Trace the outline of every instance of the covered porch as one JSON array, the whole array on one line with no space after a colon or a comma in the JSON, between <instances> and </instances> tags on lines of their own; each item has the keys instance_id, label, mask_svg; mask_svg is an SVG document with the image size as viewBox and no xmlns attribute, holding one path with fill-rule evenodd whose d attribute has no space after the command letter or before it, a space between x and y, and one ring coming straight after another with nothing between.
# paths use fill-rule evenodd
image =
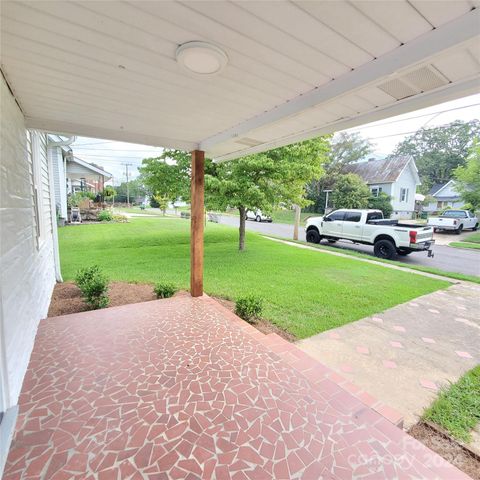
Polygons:
<instances>
[{"instance_id":1,"label":"covered porch","mask_svg":"<svg viewBox=\"0 0 480 480\"><path fill-rule=\"evenodd\" d=\"M45 319L41 322L20 398L20 412L4 475L5 480L28 478L45 479L111 480L145 478L152 479L252 479L429 478L462 479L466 476L392 423L400 421L394 412L274 334L264 335L208 297L181 297Z\"/></svg>"}]
</instances>

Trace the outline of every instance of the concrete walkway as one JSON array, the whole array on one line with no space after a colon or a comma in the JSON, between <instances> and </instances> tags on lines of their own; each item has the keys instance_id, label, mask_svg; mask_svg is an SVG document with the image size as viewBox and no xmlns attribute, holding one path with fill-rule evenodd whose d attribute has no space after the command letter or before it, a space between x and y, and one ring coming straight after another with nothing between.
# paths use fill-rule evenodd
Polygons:
<instances>
[{"instance_id":1,"label":"concrete walkway","mask_svg":"<svg viewBox=\"0 0 480 480\"><path fill-rule=\"evenodd\" d=\"M384 312L298 342L297 346L316 359L341 374L360 387L403 414L405 427L412 425L436 396L440 387L456 380L465 372L480 362L480 285L463 282L390 309Z\"/></svg>"}]
</instances>

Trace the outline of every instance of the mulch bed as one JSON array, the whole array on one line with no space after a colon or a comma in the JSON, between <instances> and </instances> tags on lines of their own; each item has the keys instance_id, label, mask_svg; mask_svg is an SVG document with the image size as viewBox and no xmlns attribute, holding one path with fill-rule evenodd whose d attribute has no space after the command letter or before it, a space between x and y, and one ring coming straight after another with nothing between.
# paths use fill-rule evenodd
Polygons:
<instances>
[{"instance_id":1,"label":"mulch bed","mask_svg":"<svg viewBox=\"0 0 480 480\"><path fill-rule=\"evenodd\" d=\"M290 342L296 341L296 337L290 333L284 330L272 323L267 320L263 319L259 319L254 323L252 323L252 327L253 326L264 334L275 333L286 340ZM221 304L228 309L233 312L235 311L235 303L232 301L217 297L212 297Z\"/></svg>"},{"instance_id":2,"label":"mulch bed","mask_svg":"<svg viewBox=\"0 0 480 480\"><path fill-rule=\"evenodd\" d=\"M73 282L56 283L53 293L48 313L48 317L52 317L82 312L90 310L89 306L83 301L79 288ZM156 298L151 284L143 284L120 282L110 282L109 286L108 295L110 300L109 307L155 300ZM252 325L263 333L267 334L271 333L275 333L288 341L292 342L296 340L294 336L266 320L260 319ZM235 307L235 303L225 299L213 297L220 303L234 313ZM179 291L176 295L186 295L189 293L184 291Z\"/></svg>"},{"instance_id":3,"label":"mulch bed","mask_svg":"<svg viewBox=\"0 0 480 480\"><path fill-rule=\"evenodd\" d=\"M411 427L408 433L419 441L475 480L480 480L480 458L475 454L460 444L445 433L435 427L421 421Z\"/></svg>"},{"instance_id":4,"label":"mulch bed","mask_svg":"<svg viewBox=\"0 0 480 480\"><path fill-rule=\"evenodd\" d=\"M89 306L83 301L79 288L74 283L67 282L56 284L54 289L48 314L48 317L77 313L90 310ZM109 307L154 300L156 300L152 284L134 284L122 282L111 282L109 286L108 294L110 301Z\"/></svg>"}]
</instances>

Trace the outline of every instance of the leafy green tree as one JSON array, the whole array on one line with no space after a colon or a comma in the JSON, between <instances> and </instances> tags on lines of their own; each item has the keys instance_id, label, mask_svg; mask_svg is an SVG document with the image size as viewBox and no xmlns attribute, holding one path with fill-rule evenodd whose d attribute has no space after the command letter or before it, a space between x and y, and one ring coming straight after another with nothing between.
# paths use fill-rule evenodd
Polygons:
<instances>
[{"instance_id":1,"label":"leafy green tree","mask_svg":"<svg viewBox=\"0 0 480 480\"><path fill-rule=\"evenodd\" d=\"M454 172L456 190L460 193L462 200L471 205L472 209L476 210L480 209L480 142L478 137L470 150L467 160L466 165L457 167Z\"/></svg>"},{"instance_id":2,"label":"leafy green tree","mask_svg":"<svg viewBox=\"0 0 480 480\"><path fill-rule=\"evenodd\" d=\"M167 202L174 202L179 198L188 199L190 195L190 166L191 158L189 153L179 150L166 149L159 157L143 159L141 168L139 168L141 181L145 184L150 195L159 203L159 197Z\"/></svg>"},{"instance_id":3,"label":"leafy green tree","mask_svg":"<svg viewBox=\"0 0 480 480\"><path fill-rule=\"evenodd\" d=\"M336 209L342 208L357 209L367 208L371 192L361 177L352 173L347 174L343 174L338 177L332 196L333 203Z\"/></svg>"},{"instance_id":4,"label":"leafy green tree","mask_svg":"<svg viewBox=\"0 0 480 480\"><path fill-rule=\"evenodd\" d=\"M321 178L316 179L307 186L307 197L312 203L308 210L315 212L324 211L326 196L323 190L333 190L342 173L342 169L347 165L358 161L366 157L373 151L373 147L370 141L364 138L358 133L341 132L330 139L330 150L324 168L325 173Z\"/></svg>"},{"instance_id":5,"label":"leafy green tree","mask_svg":"<svg viewBox=\"0 0 480 480\"><path fill-rule=\"evenodd\" d=\"M433 184L447 182L452 178L453 172L457 167L465 165L469 150L473 143L473 138L480 136L480 121L474 120L467 122L459 121L433 128L422 128L402 141L392 155L411 155L414 159L417 166L422 183L421 191L426 194Z\"/></svg>"},{"instance_id":6,"label":"leafy green tree","mask_svg":"<svg viewBox=\"0 0 480 480\"><path fill-rule=\"evenodd\" d=\"M130 180L128 185L129 189L129 195L130 199L138 199L146 196L146 190L141 178L135 178L137 179ZM118 186L114 187L116 194L115 193L116 198L115 200L119 202L127 202L127 182L123 182Z\"/></svg>"},{"instance_id":7,"label":"leafy green tree","mask_svg":"<svg viewBox=\"0 0 480 480\"><path fill-rule=\"evenodd\" d=\"M393 208L391 202L391 197L382 192L376 197L372 195L368 200L368 208L372 209L381 210L383 213L384 218L389 218L393 212Z\"/></svg>"},{"instance_id":8,"label":"leafy green tree","mask_svg":"<svg viewBox=\"0 0 480 480\"><path fill-rule=\"evenodd\" d=\"M240 214L239 235L239 250L245 250L245 218L247 210L255 211L259 209L266 213L270 213L275 207L282 203L288 206L295 204L302 206L310 203L305 198L305 187L312 179L317 178L322 174L322 165L325 161L329 149L328 140L322 137L279 148L212 166L205 178L206 184L206 203L209 208L224 210L228 207L237 208Z\"/></svg>"}]
</instances>

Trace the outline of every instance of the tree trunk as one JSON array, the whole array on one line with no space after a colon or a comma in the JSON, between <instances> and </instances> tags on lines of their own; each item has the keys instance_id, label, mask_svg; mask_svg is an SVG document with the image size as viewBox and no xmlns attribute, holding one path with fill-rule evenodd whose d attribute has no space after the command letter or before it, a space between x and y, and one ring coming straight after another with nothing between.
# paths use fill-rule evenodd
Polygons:
<instances>
[{"instance_id":1,"label":"tree trunk","mask_svg":"<svg viewBox=\"0 0 480 480\"><path fill-rule=\"evenodd\" d=\"M245 207L239 207L240 220L239 233L239 251L244 251L245 249L245 231L246 215L246 211Z\"/></svg>"},{"instance_id":2,"label":"tree trunk","mask_svg":"<svg viewBox=\"0 0 480 480\"><path fill-rule=\"evenodd\" d=\"M301 210L299 205L294 205L294 213L295 211L294 220L294 229L293 238L294 240L298 240L299 225L300 221L300 216Z\"/></svg>"}]
</instances>

